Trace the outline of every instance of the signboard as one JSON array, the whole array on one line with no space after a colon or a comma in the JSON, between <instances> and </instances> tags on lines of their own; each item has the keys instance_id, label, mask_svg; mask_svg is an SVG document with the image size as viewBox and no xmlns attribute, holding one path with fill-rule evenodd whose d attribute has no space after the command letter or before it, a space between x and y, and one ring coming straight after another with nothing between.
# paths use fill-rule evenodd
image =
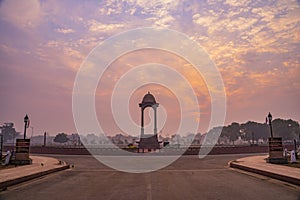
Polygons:
<instances>
[{"instance_id":1,"label":"signboard","mask_svg":"<svg viewBox=\"0 0 300 200\"><path fill-rule=\"evenodd\" d=\"M269 157L272 158L283 158L283 151L282 138L280 137L272 137L274 138L269 138Z\"/></svg>"},{"instance_id":2,"label":"signboard","mask_svg":"<svg viewBox=\"0 0 300 200\"><path fill-rule=\"evenodd\" d=\"M16 142L16 160L29 160L29 153L30 143L30 139L17 139Z\"/></svg>"}]
</instances>

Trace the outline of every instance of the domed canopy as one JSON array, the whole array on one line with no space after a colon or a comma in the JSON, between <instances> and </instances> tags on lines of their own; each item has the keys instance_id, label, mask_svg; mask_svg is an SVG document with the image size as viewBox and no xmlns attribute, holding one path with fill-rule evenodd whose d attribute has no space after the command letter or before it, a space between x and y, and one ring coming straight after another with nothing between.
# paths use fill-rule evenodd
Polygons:
<instances>
[{"instance_id":1,"label":"domed canopy","mask_svg":"<svg viewBox=\"0 0 300 200\"><path fill-rule=\"evenodd\" d=\"M156 104L156 102L155 98L152 94L151 95L149 91L143 98L142 103L151 103Z\"/></svg>"}]
</instances>

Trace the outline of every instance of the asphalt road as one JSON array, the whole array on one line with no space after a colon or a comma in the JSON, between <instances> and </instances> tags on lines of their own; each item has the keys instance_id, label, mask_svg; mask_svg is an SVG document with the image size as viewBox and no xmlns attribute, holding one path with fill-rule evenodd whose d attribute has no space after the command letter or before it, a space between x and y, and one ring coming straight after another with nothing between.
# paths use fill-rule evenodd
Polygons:
<instances>
[{"instance_id":1,"label":"asphalt road","mask_svg":"<svg viewBox=\"0 0 300 200\"><path fill-rule=\"evenodd\" d=\"M289 184L265 177L232 169L227 167L227 162L246 155L236 155L208 156L201 160L196 156L184 156L169 166L159 171L141 174L135 174L116 171L105 166L90 156L71 156L51 155L75 165L75 168L49 175L38 179L8 188L6 191L0 192L0 199L9 200L53 200L57 199L61 200L68 199L76 200L111 199L139 199L144 200L156 199L177 199L181 200L198 199L266 199L295 200L300 198L300 188Z\"/></svg>"}]
</instances>

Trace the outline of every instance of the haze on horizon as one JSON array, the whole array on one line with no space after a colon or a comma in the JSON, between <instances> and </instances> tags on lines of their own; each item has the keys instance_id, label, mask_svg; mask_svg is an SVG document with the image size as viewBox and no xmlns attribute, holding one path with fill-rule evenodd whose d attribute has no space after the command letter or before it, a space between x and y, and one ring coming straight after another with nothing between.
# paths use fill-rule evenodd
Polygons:
<instances>
[{"instance_id":1,"label":"haze on horizon","mask_svg":"<svg viewBox=\"0 0 300 200\"><path fill-rule=\"evenodd\" d=\"M46 131L53 135L59 132L76 133L72 113L72 93L75 76L83 61L97 44L114 35L134 28L147 27L168 28L184 33L206 50L220 72L225 85L227 101L227 111L225 123L254 121L263 122L269 110L275 118L291 119L300 121L299 105L300 99L300 5L299 1L245 1L227 0L221 3L216 0L198 1L161 0L149 1L130 0L126 1L91 1L82 3L81 1L46 1L30 0L26 1L4 0L0 2L0 76L1 80L0 123L14 122L18 131L23 132L23 117L28 113L36 136ZM163 63L177 69L188 79L195 90L201 110L201 115L199 132L205 133L210 119L210 97L204 81L185 60L170 53L151 50L143 50L122 55L112 63L96 92L96 105L98 118L106 125L108 134L116 134L119 130L114 124L107 108L110 94L117 78L124 74L124 67L131 67L150 62ZM135 122L139 124L140 111L138 104L149 90L156 97L160 105L164 105L169 117L163 132L173 134L180 118L178 104L173 93L166 88L156 85L147 85L139 88L130 99L130 112Z\"/></svg>"}]
</instances>

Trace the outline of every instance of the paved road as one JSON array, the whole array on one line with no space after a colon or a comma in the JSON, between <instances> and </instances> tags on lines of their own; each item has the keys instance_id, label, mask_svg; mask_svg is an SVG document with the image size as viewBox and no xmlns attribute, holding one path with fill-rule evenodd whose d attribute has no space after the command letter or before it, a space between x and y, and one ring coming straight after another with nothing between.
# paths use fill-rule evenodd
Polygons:
<instances>
[{"instance_id":1,"label":"paved road","mask_svg":"<svg viewBox=\"0 0 300 200\"><path fill-rule=\"evenodd\" d=\"M143 174L132 174L123 172L119 172L108 168L89 156L64 156L52 155L75 165L75 168L57 173L32 181L8 188L7 191L0 192L0 199L9 200L33 200L37 199L50 200L58 200L70 199L74 200L113 199L143 199L147 200L154 199L214 199L278 199L282 200L293 199L293 200L300 199L300 188L292 185L268 178L231 169L226 166L229 161L246 155L234 155L208 156L201 160L195 156L184 156L171 165L159 171Z\"/></svg>"}]
</instances>

